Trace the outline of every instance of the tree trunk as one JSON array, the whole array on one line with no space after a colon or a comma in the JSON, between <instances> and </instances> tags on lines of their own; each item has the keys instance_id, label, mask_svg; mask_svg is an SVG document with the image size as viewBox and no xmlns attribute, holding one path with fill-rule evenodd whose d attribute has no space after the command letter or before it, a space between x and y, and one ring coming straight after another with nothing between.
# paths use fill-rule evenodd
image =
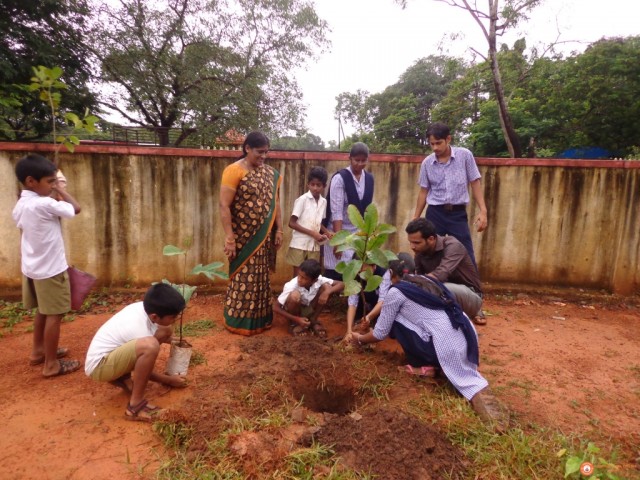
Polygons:
<instances>
[{"instance_id":1,"label":"tree trunk","mask_svg":"<svg viewBox=\"0 0 640 480\"><path fill-rule=\"evenodd\" d=\"M491 66L493 81L496 97L500 122L509 153L512 158L520 158L522 154L520 143L514 128L513 123L507 108L497 57L494 50L490 55Z\"/></svg>"},{"instance_id":2,"label":"tree trunk","mask_svg":"<svg viewBox=\"0 0 640 480\"><path fill-rule=\"evenodd\" d=\"M520 158L522 155L520 144L507 108L499 67L497 56L497 39L496 28L498 20L498 0L490 0L489 4L490 8L490 17L488 37L490 63L499 116L501 126L507 147L512 158Z\"/></svg>"}]
</instances>

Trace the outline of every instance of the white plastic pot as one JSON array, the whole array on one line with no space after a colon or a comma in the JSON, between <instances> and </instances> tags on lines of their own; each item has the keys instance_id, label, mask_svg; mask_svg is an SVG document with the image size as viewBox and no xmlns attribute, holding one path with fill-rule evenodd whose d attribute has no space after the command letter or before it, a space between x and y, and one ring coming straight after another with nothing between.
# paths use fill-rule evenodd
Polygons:
<instances>
[{"instance_id":1,"label":"white plastic pot","mask_svg":"<svg viewBox=\"0 0 640 480\"><path fill-rule=\"evenodd\" d=\"M187 373L192 353L192 346L187 342L183 340L183 346L178 346L177 342L172 342L169 357L166 366L165 373L169 375L186 375Z\"/></svg>"}]
</instances>

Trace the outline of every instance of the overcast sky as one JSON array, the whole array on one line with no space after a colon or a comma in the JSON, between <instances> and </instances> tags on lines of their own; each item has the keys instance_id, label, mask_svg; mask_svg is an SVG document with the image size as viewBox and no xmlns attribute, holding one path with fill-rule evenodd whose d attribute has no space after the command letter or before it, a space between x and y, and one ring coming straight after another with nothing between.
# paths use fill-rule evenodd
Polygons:
<instances>
[{"instance_id":1,"label":"overcast sky","mask_svg":"<svg viewBox=\"0 0 640 480\"><path fill-rule=\"evenodd\" d=\"M467 12L434 0L408 0L408 7L403 10L392 0L315 0L316 12L329 23L331 30L328 36L332 43L330 49L308 67L295 73L304 95L303 101L307 104L307 125L310 132L321 137L325 144L338 138L338 125L333 113L336 104L335 97L345 91L354 92L359 88L376 94L396 82L401 74L418 59L434 53L470 57L470 46L484 53L487 48L479 27ZM590 43L603 37L640 35L639 8L635 0L545 0L531 15L531 20L504 38L501 43L512 45L516 39L525 36L528 46L555 41L560 33L560 41L571 42L561 45L564 52L581 51ZM456 41L447 40L450 34L460 34ZM478 0L478 5L485 5L487 0ZM347 135L352 131L349 127L344 127Z\"/></svg>"}]
</instances>

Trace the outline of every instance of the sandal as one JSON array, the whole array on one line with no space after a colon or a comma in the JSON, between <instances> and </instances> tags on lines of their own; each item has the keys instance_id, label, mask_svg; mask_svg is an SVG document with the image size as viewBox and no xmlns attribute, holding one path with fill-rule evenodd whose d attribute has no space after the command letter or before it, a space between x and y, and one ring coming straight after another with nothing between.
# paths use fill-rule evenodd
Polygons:
<instances>
[{"instance_id":1,"label":"sandal","mask_svg":"<svg viewBox=\"0 0 640 480\"><path fill-rule=\"evenodd\" d=\"M125 413L125 418L128 420L133 421L152 422L162 411L161 407L156 406L150 407L146 399L144 399L134 406L128 403Z\"/></svg>"},{"instance_id":2,"label":"sandal","mask_svg":"<svg viewBox=\"0 0 640 480\"><path fill-rule=\"evenodd\" d=\"M132 374L128 373L120 377L115 379L116 380L109 381L110 384L123 390L127 393L130 394L132 393L132 389L126 381L127 380L131 379L131 375Z\"/></svg>"},{"instance_id":3,"label":"sandal","mask_svg":"<svg viewBox=\"0 0 640 480\"><path fill-rule=\"evenodd\" d=\"M60 359L68 355L70 351L68 348L65 348L61 347L57 349L56 354L56 359ZM32 366L36 366L44 363L45 361L45 357L43 356L37 359L30 359L29 361L29 365Z\"/></svg>"},{"instance_id":4,"label":"sandal","mask_svg":"<svg viewBox=\"0 0 640 480\"><path fill-rule=\"evenodd\" d=\"M436 373L436 368L432 366L428 366L414 367L409 364L398 367L398 371L412 375L415 375L419 377L435 377Z\"/></svg>"},{"instance_id":5,"label":"sandal","mask_svg":"<svg viewBox=\"0 0 640 480\"><path fill-rule=\"evenodd\" d=\"M325 328L321 323L317 322L316 322L311 327L314 334L321 338L326 338L327 334L327 332Z\"/></svg>"},{"instance_id":6,"label":"sandal","mask_svg":"<svg viewBox=\"0 0 640 480\"><path fill-rule=\"evenodd\" d=\"M59 376L64 375L77 371L81 365L80 361L76 360L59 360L59 371L51 375L42 375L46 378L51 378Z\"/></svg>"}]
</instances>

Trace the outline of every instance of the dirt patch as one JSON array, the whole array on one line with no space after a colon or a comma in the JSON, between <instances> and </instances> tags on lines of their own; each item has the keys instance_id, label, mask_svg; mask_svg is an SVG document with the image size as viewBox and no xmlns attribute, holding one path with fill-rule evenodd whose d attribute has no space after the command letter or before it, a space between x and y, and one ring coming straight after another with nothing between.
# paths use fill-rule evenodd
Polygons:
<instances>
[{"instance_id":1,"label":"dirt patch","mask_svg":"<svg viewBox=\"0 0 640 480\"><path fill-rule=\"evenodd\" d=\"M334 417L317 433L316 440L323 444L333 445L345 465L357 471L365 472L384 478L415 480L426 480L444 478L464 478L465 464L462 454L447 441L440 432L401 411L382 408L366 410L364 415Z\"/></svg>"},{"instance_id":2,"label":"dirt patch","mask_svg":"<svg viewBox=\"0 0 640 480\"><path fill-rule=\"evenodd\" d=\"M316 440L333 444L342 465L361 471L381 472L381 478L412 478L410 472L420 472L416 478L442 478L446 475L463 476L468 464L437 429L416 419L402 406L433 386L397 372L403 358L397 343L387 340L368 353L345 350L331 340L344 335L345 321L341 311L322 315L330 341L289 337L285 322L276 318L273 329L253 339L231 335L222 328L222 295L195 297L186 311L186 322L206 321L211 327L189 339L203 362L189 370L190 388L174 391L154 383L147 396L191 429L190 457L209 450L222 433L245 477L265 478L294 452ZM480 327L481 371L524 429L533 424L558 430L603 445L620 445L619 463L633 476L640 438L640 312L636 298L626 299L609 295L556 292L520 294L502 291L489 294L484 308L489 314L487 327ZM7 319L2 317L0 345L0 412L4 429L0 441L0 477L28 479L126 479L155 478L156 471L172 454L149 426L124 420L127 397L115 387L91 381L81 372L50 380L42 380L39 368L28 366L31 337L28 320L7 328ZM62 325L61 346L72 348L72 358L84 359L89 342L100 325L125 304L142 298L141 291L99 297L91 309ZM258 429L247 428L242 417L263 426ZM162 349L160 364L166 362L167 348Z\"/></svg>"}]
</instances>

